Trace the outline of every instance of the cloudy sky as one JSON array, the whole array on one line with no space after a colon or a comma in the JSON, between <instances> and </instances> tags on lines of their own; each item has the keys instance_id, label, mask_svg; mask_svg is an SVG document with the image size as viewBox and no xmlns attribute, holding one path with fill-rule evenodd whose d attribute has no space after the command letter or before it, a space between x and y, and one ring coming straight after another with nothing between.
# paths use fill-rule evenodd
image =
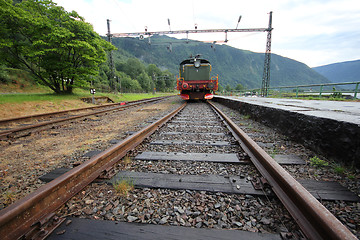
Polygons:
<instances>
[{"instance_id":1,"label":"cloudy sky","mask_svg":"<svg viewBox=\"0 0 360 240\"><path fill-rule=\"evenodd\" d=\"M76 11L94 26L95 31L102 35L106 34L107 30L106 19L111 19L111 33L120 33L144 31L144 27L148 26L148 31L160 31L169 30L168 17L171 24L171 30L183 30L194 29L194 25L198 24L198 29L235 28L240 14L242 18L238 28L267 28L269 19L269 12L273 10L272 52L304 63L311 67L319 66L338 62L356 60L360 59L360 0L212 0L87 0L52 0L69 11ZM266 33L233 33L228 35L228 45L256 52L264 52L266 45ZM188 38L210 41L220 41L225 39L224 34L192 34Z\"/></svg>"}]
</instances>

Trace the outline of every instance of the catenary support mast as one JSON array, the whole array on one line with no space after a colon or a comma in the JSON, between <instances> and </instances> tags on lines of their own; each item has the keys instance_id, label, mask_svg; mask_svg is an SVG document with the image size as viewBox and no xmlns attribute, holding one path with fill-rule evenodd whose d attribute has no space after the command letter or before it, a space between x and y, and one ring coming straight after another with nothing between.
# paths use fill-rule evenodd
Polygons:
<instances>
[{"instance_id":1,"label":"catenary support mast","mask_svg":"<svg viewBox=\"0 0 360 240\"><path fill-rule=\"evenodd\" d=\"M264 68L263 75L261 92L261 96L266 97L268 96L268 90L270 83L270 70L271 50L271 43L272 23L272 12L270 12L269 23L268 29L267 32L268 32L267 37L266 47L264 64Z\"/></svg>"},{"instance_id":2,"label":"catenary support mast","mask_svg":"<svg viewBox=\"0 0 360 240\"><path fill-rule=\"evenodd\" d=\"M112 50L110 50L109 57L110 67L111 71L110 82L113 86L116 93L117 90L116 89L116 81L115 68L113 58ZM108 42L112 43L111 42L111 39L113 35L111 34L110 29L110 21L111 20L107 19L107 23L108 33L107 32Z\"/></svg>"}]
</instances>

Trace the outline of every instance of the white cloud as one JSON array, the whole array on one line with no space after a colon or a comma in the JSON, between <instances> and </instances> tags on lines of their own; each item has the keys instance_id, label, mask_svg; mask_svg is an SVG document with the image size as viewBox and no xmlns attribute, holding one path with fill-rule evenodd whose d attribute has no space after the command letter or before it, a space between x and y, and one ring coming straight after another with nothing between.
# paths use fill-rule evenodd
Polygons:
<instances>
[{"instance_id":1,"label":"white cloud","mask_svg":"<svg viewBox=\"0 0 360 240\"><path fill-rule=\"evenodd\" d=\"M148 26L149 31L168 30L167 18L170 18L172 30L193 29L196 22L199 29L222 28L235 28L239 15L243 15L238 28L245 28L268 27L268 11L273 11L272 52L303 62L311 67L336 62L356 59L360 59L359 41L360 33L360 5L357 0L263 0L254 0L250 1L240 0L185 0L181 1L155 0L150 1L138 0L53 0L69 11L75 10L94 26L95 31L102 35L107 33L106 19L111 19L111 31L115 33L144 31L144 26ZM257 52L265 52L266 33L239 33L237 34L229 34L229 45ZM224 33L215 35L189 35L193 37L210 40L225 40Z\"/></svg>"}]
</instances>

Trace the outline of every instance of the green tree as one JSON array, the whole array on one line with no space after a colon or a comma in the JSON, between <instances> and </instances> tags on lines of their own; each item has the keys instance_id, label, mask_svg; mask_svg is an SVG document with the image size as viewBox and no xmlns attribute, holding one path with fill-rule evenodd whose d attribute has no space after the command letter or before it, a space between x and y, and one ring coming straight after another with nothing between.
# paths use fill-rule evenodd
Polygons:
<instances>
[{"instance_id":1,"label":"green tree","mask_svg":"<svg viewBox=\"0 0 360 240\"><path fill-rule=\"evenodd\" d=\"M170 91L174 90L175 85L174 74L173 74L168 70L167 70L162 73L162 74L164 77L166 90Z\"/></svg>"},{"instance_id":2,"label":"green tree","mask_svg":"<svg viewBox=\"0 0 360 240\"><path fill-rule=\"evenodd\" d=\"M124 72L125 67L126 63L126 62L119 61L115 61L115 69L118 71Z\"/></svg>"},{"instance_id":3,"label":"green tree","mask_svg":"<svg viewBox=\"0 0 360 240\"><path fill-rule=\"evenodd\" d=\"M144 72L140 74L137 79L139 83L140 84L142 89L147 92L151 90L151 83L152 85L151 81L152 81L150 77Z\"/></svg>"},{"instance_id":4,"label":"green tree","mask_svg":"<svg viewBox=\"0 0 360 240\"><path fill-rule=\"evenodd\" d=\"M145 68L141 61L136 58L129 58L121 71L125 72L128 75L133 79L137 79L137 77L141 74L145 72Z\"/></svg>"},{"instance_id":5,"label":"green tree","mask_svg":"<svg viewBox=\"0 0 360 240\"><path fill-rule=\"evenodd\" d=\"M162 75L162 71L154 64L149 64L146 69L147 73L150 76L148 77L152 77L155 73L156 78L157 76L161 76Z\"/></svg>"},{"instance_id":6,"label":"green tree","mask_svg":"<svg viewBox=\"0 0 360 240\"><path fill-rule=\"evenodd\" d=\"M228 92L232 90L232 89L228 83L225 88L226 91Z\"/></svg>"},{"instance_id":7,"label":"green tree","mask_svg":"<svg viewBox=\"0 0 360 240\"><path fill-rule=\"evenodd\" d=\"M162 91L163 93L166 89L166 84L164 78L160 76L161 77L157 77L155 82L156 90L158 91Z\"/></svg>"},{"instance_id":8,"label":"green tree","mask_svg":"<svg viewBox=\"0 0 360 240\"><path fill-rule=\"evenodd\" d=\"M13 5L11 0L0 0L0 48L0 58L9 66L25 69L34 75L39 82L47 86L57 93L72 93L73 88L84 85L88 80L90 75L96 75L98 72L99 64L106 61L106 50L117 49L109 43L102 39L94 32L93 27L75 12L66 12L62 7L58 6L50 0L29 0Z\"/></svg>"},{"instance_id":9,"label":"green tree","mask_svg":"<svg viewBox=\"0 0 360 240\"><path fill-rule=\"evenodd\" d=\"M141 91L141 87L138 81L136 80L131 79L130 77L125 75L121 79L121 87L123 92L137 92Z\"/></svg>"},{"instance_id":10,"label":"green tree","mask_svg":"<svg viewBox=\"0 0 360 240\"><path fill-rule=\"evenodd\" d=\"M142 91L142 88L140 84L137 80L133 79L125 73L123 72L117 71L116 74L119 80L119 84L115 84L117 85L117 88L120 92L120 84L121 86L121 92L138 92Z\"/></svg>"},{"instance_id":11,"label":"green tree","mask_svg":"<svg viewBox=\"0 0 360 240\"><path fill-rule=\"evenodd\" d=\"M241 84L237 84L236 88L234 89L240 91L245 89L243 85Z\"/></svg>"}]
</instances>

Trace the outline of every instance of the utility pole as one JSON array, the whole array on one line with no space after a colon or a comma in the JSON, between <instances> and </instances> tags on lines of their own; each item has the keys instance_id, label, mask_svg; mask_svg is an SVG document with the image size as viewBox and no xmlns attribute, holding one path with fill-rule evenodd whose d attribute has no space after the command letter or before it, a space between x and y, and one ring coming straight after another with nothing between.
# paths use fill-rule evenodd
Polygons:
<instances>
[{"instance_id":1,"label":"utility pole","mask_svg":"<svg viewBox=\"0 0 360 240\"><path fill-rule=\"evenodd\" d=\"M111 49L109 55L110 67L111 71L110 82L114 87L115 93L117 92L116 85L116 81L115 68L113 60L112 50ZM111 20L107 19L107 25L108 31L107 35L108 39L108 42L111 43L112 33L111 35L110 28L110 21Z\"/></svg>"},{"instance_id":2,"label":"utility pole","mask_svg":"<svg viewBox=\"0 0 360 240\"><path fill-rule=\"evenodd\" d=\"M155 73L153 73L152 78L152 92L154 96L155 94L155 81L156 77Z\"/></svg>"},{"instance_id":3,"label":"utility pole","mask_svg":"<svg viewBox=\"0 0 360 240\"><path fill-rule=\"evenodd\" d=\"M271 50L271 42L272 24L272 10L270 13L269 20L269 24L267 32L268 32L267 37L266 50L265 54L264 67L263 75L261 92L261 96L266 97L268 96L268 90L270 83L270 70Z\"/></svg>"}]
</instances>

